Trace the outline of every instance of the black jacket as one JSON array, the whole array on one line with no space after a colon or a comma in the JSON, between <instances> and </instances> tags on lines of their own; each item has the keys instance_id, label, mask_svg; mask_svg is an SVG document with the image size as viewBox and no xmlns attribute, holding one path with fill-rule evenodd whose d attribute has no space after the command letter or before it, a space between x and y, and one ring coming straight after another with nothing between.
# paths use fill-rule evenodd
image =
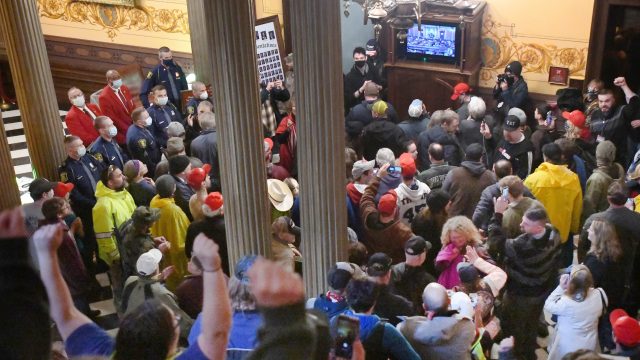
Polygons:
<instances>
[{"instance_id":1,"label":"black jacket","mask_svg":"<svg viewBox=\"0 0 640 360\"><path fill-rule=\"evenodd\" d=\"M533 171L532 167L533 161L533 145L529 139L524 138L521 142L514 144L510 143L503 139L498 142L493 138L486 140L487 148L492 150L493 154L493 164L502 159L508 160L512 165L513 174L518 176L524 180Z\"/></svg>"},{"instance_id":2,"label":"black jacket","mask_svg":"<svg viewBox=\"0 0 640 360\"><path fill-rule=\"evenodd\" d=\"M424 267L418 267L408 266L405 262L393 265L391 272L391 281L390 286L393 286L394 292L412 302L416 313L421 313L425 310L421 310L423 302L422 298L422 294L426 286L431 283L437 281L434 277L426 271Z\"/></svg>"},{"instance_id":3,"label":"black jacket","mask_svg":"<svg viewBox=\"0 0 640 360\"><path fill-rule=\"evenodd\" d=\"M474 225L480 229L487 230L489 222L494 213L494 206L493 199L499 197L501 194L499 183L492 184L483 190L480 200L476 206L472 218ZM525 187L523 195L530 198L535 199L535 196Z\"/></svg>"},{"instance_id":4,"label":"black jacket","mask_svg":"<svg viewBox=\"0 0 640 360\"><path fill-rule=\"evenodd\" d=\"M440 143L444 148L444 159L450 166L459 166L463 158L463 151L456 137L449 134L439 125L422 132L418 137L417 145L419 157L420 171L423 171L429 168L430 164L428 153L428 148L431 143Z\"/></svg>"},{"instance_id":5,"label":"black jacket","mask_svg":"<svg viewBox=\"0 0 640 360\"><path fill-rule=\"evenodd\" d=\"M503 262L508 277L506 288L510 294L528 297L538 297L547 295L555 287L558 277L558 271L561 267L561 241L558 230L551 225L547 223L545 235L540 239L536 239L530 235L525 233L514 239L507 239L502 230L502 214L495 213L489 225L489 236L487 242L491 256Z\"/></svg>"},{"instance_id":6,"label":"black jacket","mask_svg":"<svg viewBox=\"0 0 640 360\"><path fill-rule=\"evenodd\" d=\"M361 135L363 129L373 121L372 109L373 103L379 100L369 101L363 100L362 102L351 109L345 119L345 128L349 137L353 139ZM398 123L398 115L393 105L387 102L388 107L387 112L387 118L393 123Z\"/></svg>"},{"instance_id":7,"label":"black jacket","mask_svg":"<svg viewBox=\"0 0 640 360\"><path fill-rule=\"evenodd\" d=\"M507 106L507 109L515 107L523 109L529 99L528 86L526 82L523 78L519 78L508 90L504 91L499 87L494 88L493 94L498 103L500 102L504 102L503 107Z\"/></svg>"},{"instance_id":8,"label":"black jacket","mask_svg":"<svg viewBox=\"0 0 640 360\"><path fill-rule=\"evenodd\" d=\"M388 148L392 150L397 159L404 151L406 139L403 131L397 125L386 119L378 119L365 127L362 133L363 155L365 159L375 159L377 151L381 148Z\"/></svg>"},{"instance_id":9,"label":"black jacket","mask_svg":"<svg viewBox=\"0 0 640 360\"><path fill-rule=\"evenodd\" d=\"M403 297L392 293L388 285L380 285L380 292L373 310L373 314L380 316L382 318L387 319L389 323L395 326L401 321L397 316L413 316L415 313L412 303Z\"/></svg>"},{"instance_id":10,"label":"black jacket","mask_svg":"<svg viewBox=\"0 0 640 360\"><path fill-rule=\"evenodd\" d=\"M359 97L355 99L354 95L355 91L360 89L366 80L370 80L379 85L382 85L382 80L376 71L367 64L368 71L364 75L359 71L354 64L349 72L344 78L344 82L345 114L360 101L364 100L364 94L361 93Z\"/></svg>"}]
</instances>

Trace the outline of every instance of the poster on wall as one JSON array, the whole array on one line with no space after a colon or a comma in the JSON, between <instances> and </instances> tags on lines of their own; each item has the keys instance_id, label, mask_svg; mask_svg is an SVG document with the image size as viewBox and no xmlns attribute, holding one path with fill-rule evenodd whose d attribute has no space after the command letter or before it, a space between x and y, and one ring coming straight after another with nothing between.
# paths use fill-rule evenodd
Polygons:
<instances>
[{"instance_id":1,"label":"poster on wall","mask_svg":"<svg viewBox=\"0 0 640 360\"><path fill-rule=\"evenodd\" d=\"M257 65L260 83L266 84L270 82L274 82L280 80L284 81L285 77L282 56L282 43L280 27L278 15L266 18L257 20L255 30L257 58Z\"/></svg>"}]
</instances>

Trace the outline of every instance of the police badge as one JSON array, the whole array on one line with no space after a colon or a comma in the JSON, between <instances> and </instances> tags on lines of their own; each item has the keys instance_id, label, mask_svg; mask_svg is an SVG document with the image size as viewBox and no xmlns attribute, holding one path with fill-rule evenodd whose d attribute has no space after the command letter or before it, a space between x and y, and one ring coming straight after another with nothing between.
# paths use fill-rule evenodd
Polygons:
<instances>
[{"instance_id":1,"label":"police badge","mask_svg":"<svg viewBox=\"0 0 640 360\"><path fill-rule=\"evenodd\" d=\"M143 149L144 149L148 146L147 145L146 139L139 139L138 141L138 145Z\"/></svg>"}]
</instances>

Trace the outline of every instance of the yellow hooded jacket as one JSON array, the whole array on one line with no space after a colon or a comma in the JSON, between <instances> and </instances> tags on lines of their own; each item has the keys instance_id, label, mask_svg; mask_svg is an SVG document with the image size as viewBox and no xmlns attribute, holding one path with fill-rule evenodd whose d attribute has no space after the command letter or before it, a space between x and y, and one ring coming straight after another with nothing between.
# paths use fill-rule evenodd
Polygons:
<instances>
[{"instance_id":1,"label":"yellow hooded jacket","mask_svg":"<svg viewBox=\"0 0 640 360\"><path fill-rule=\"evenodd\" d=\"M569 233L578 234L580 230L580 222L581 218L583 201L582 192L578 176L570 170L564 165L555 165L548 162L543 162L534 172L525 179L524 184L544 206L548 214L551 224L557 228L560 234L562 243L565 243L568 239Z\"/></svg>"},{"instance_id":2,"label":"yellow hooded jacket","mask_svg":"<svg viewBox=\"0 0 640 360\"><path fill-rule=\"evenodd\" d=\"M119 191L111 190L100 181L97 183L95 196L97 200L92 212L94 224L94 229L97 241L100 258L110 265L120 257L113 229L130 219L136 207L134 200L130 194L126 189Z\"/></svg>"},{"instance_id":3,"label":"yellow hooded jacket","mask_svg":"<svg viewBox=\"0 0 640 360\"><path fill-rule=\"evenodd\" d=\"M184 249L187 230L190 223L186 215L179 206L176 205L173 198L161 198L157 195L150 201L150 207L160 209L160 218L150 228L153 237L164 236L170 244L170 249L168 254L164 257L165 266L173 265L176 268L174 274L167 279L166 285L169 290L174 291L177 286L187 273L187 260Z\"/></svg>"}]
</instances>

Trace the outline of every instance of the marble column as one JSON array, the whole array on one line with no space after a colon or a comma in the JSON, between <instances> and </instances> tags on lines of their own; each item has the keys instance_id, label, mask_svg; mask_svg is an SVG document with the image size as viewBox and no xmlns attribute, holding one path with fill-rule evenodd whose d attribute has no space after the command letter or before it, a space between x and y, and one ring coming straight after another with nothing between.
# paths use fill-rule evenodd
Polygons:
<instances>
[{"instance_id":1,"label":"marble column","mask_svg":"<svg viewBox=\"0 0 640 360\"><path fill-rule=\"evenodd\" d=\"M19 190L18 188L11 158L10 149L7 139L1 111L0 112L0 173L5 176L0 176L0 189L2 189L2 196L0 196L0 211L12 208L21 204Z\"/></svg>"},{"instance_id":2,"label":"marble column","mask_svg":"<svg viewBox=\"0 0 640 360\"><path fill-rule=\"evenodd\" d=\"M196 79L208 85L212 84L212 72L213 68L210 60L213 53L209 43L206 23L208 20L204 12L204 4L205 0L188 0L188 16L192 54Z\"/></svg>"},{"instance_id":3,"label":"marble column","mask_svg":"<svg viewBox=\"0 0 640 360\"><path fill-rule=\"evenodd\" d=\"M347 232L346 199L344 172L344 147L343 84L341 68L341 38L340 9L332 0L296 0L291 2L291 31L293 38L293 51L295 58L296 108L297 112L298 160L300 191L303 267L305 285L308 296L315 296L327 289L326 275L330 267L337 261L347 261Z\"/></svg>"},{"instance_id":4,"label":"marble column","mask_svg":"<svg viewBox=\"0 0 640 360\"><path fill-rule=\"evenodd\" d=\"M57 102L46 48L37 8L36 1L10 0L1 0L0 5L0 27L6 47L27 143L32 164L39 176L54 180L58 178L57 168L65 156L63 142L64 135Z\"/></svg>"},{"instance_id":5,"label":"marble column","mask_svg":"<svg viewBox=\"0 0 640 360\"><path fill-rule=\"evenodd\" d=\"M259 107L257 67L254 28L254 2L250 0L221 0L204 2L204 16L206 20L206 33L210 48L215 50L204 59L211 70L216 88L225 91L214 91L213 96L218 135L218 149L220 161L222 189L224 197L225 221L230 261L232 267L239 258L247 254L258 254L270 256L270 210L266 182L266 168L263 156L263 133Z\"/></svg>"}]
</instances>

